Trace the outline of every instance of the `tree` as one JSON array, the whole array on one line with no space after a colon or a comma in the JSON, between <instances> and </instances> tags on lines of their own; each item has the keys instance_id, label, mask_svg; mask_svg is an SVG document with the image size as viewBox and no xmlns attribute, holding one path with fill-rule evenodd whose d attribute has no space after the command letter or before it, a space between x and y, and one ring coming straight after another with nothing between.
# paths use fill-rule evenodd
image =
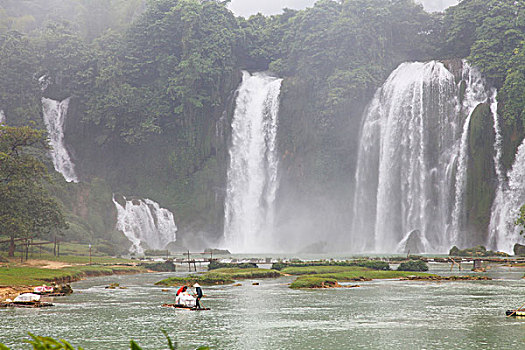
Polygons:
<instances>
[{"instance_id":1,"label":"tree","mask_svg":"<svg viewBox=\"0 0 525 350\"><path fill-rule=\"evenodd\" d=\"M54 229L59 230L67 227L61 209L55 199L51 197L43 185L47 178L47 171L45 166L34 153L49 148L43 131L35 130L28 127L16 127L0 126L0 232L8 235L10 239L9 257L14 257L15 238L22 238L29 239L50 233Z\"/></svg>"},{"instance_id":2,"label":"tree","mask_svg":"<svg viewBox=\"0 0 525 350\"><path fill-rule=\"evenodd\" d=\"M38 67L38 62L35 49L30 40L22 34L14 31L11 31L0 35L0 110L4 110L6 116L9 118L10 122L25 123L33 118L40 113L41 109L40 98L40 90L36 74Z\"/></svg>"}]
</instances>

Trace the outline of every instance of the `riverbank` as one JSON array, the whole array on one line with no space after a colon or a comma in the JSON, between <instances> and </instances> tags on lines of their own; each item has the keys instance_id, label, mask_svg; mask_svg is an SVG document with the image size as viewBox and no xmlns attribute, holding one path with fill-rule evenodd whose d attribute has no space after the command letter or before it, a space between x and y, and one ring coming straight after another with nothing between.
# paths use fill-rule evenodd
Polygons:
<instances>
[{"instance_id":1,"label":"riverbank","mask_svg":"<svg viewBox=\"0 0 525 350\"><path fill-rule=\"evenodd\" d=\"M66 258L54 260L43 260L37 259L29 260L23 263L19 263L11 261L0 267L0 301L10 298L14 298L20 293L32 291L33 287L44 284L63 284L75 282L85 278L92 277L112 275L144 273L148 271L146 268L132 265L122 265L124 259L114 259L107 257L103 258L104 264L97 262L97 264L76 263L71 261L77 259Z\"/></svg>"}]
</instances>

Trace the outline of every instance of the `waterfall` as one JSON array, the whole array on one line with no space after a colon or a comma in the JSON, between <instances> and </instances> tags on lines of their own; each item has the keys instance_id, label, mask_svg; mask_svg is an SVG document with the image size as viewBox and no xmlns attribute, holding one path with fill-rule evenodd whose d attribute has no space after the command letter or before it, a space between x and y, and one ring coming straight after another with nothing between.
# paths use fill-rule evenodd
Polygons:
<instances>
[{"instance_id":1,"label":"waterfall","mask_svg":"<svg viewBox=\"0 0 525 350\"><path fill-rule=\"evenodd\" d=\"M69 104L70 99L68 98L60 102L46 98L42 98L43 112L44 122L48 131L51 147L52 145L51 155L54 167L56 171L62 174L67 182L79 182L75 172L74 165L65 146L64 139L64 124Z\"/></svg>"},{"instance_id":2,"label":"waterfall","mask_svg":"<svg viewBox=\"0 0 525 350\"><path fill-rule=\"evenodd\" d=\"M3 110L0 110L0 125L4 125L6 123L6 119L5 114Z\"/></svg>"},{"instance_id":3,"label":"waterfall","mask_svg":"<svg viewBox=\"0 0 525 350\"><path fill-rule=\"evenodd\" d=\"M489 226L489 234L487 242L488 249L494 249L498 250L498 245L497 243L498 239L497 235L499 231L496 226L495 223L499 221L500 211L502 207L504 198L504 185L506 181L506 178L502 168L503 141L499 119L497 112L498 107L497 96L497 90L493 88L490 107L493 118L493 123L495 135L494 150L495 150L494 159L495 171L497 176L498 184L494 200L493 201L491 211L491 220Z\"/></svg>"},{"instance_id":4,"label":"waterfall","mask_svg":"<svg viewBox=\"0 0 525 350\"><path fill-rule=\"evenodd\" d=\"M515 225L515 222L519 216L520 208L525 202L525 139L518 149L514 163L511 170L507 174L507 181L501 175L501 180L497 189L496 196L493 203L489 228L489 240L488 244L489 248L512 254L514 242L523 244L525 240L520 234L520 228ZM501 151L501 143L499 147Z\"/></svg>"},{"instance_id":5,"label":"waterfall","mask_svg":"<svg viewBox=\"0 0 525 350\"><path fill-rule=\"evenodd\" d=\"M117 210L117 229L123 232L132 243L131 252L142 254L145 248L154 249L165 249L170 242L176 241L176 235L177 227L172 213L168 209L160 208L159 204L149 199L128 199L124 197L125 205L121 205L113 195L113 201Z\"/></svg>"},{"instance_id":6,"label":"waterfall","mask_svg":"<svg viewBox=\"0 0 525 350\"><path fill-rule=\"evenodd\" d=\"M278 158L276 152L276 137L277 133L280 87L283 80L260 73L251 75L247 72L243 72L243 78L236 100L236 106L232 122L232 144L229 151L230 163L227 175L227 191L225 201L225 223L224 232L225 246L232 251L239 252L265 252L273 248L273 218L274 204L278 183Z\"/></svg>"},{"instance_id":7,"label":"waterfall","mask_svg":"<svg viewBox=\"0 0 525 350\"><path fill-rule=\"evenodd\" d=\"M497 90L492 88L491 97L491 103L490 108L493 118L493 124L495 137L494 146L495 153L494 156L494 160L495 172L497 176L498 183L498 187L501 187L505 180L505 176L502 167L503 143L503 139L499 119L498 113Z\"/></svg>"},{"instance_id":8,"label":"waterfall","mask_svg":"<svg viewBox=\"0 0 525 350\"><path fill-rule=\"evenodd\" d=\"M487 100L484 83L479 72L463 62L461 82L456 83L454 75L439 61L402 63L390 76L385 83L377 92L366 110L362 127L356 174L356 191L354 199L354 219L351 242L353 251L392 252L401 249L402 242L407 243L410 232L417 230L421 233L418 238L425 252L444 252L462 240L461 232L464 219L463 207L468 161L468 137L471 114L477 105Z\"/></svg>"}]
</instances>

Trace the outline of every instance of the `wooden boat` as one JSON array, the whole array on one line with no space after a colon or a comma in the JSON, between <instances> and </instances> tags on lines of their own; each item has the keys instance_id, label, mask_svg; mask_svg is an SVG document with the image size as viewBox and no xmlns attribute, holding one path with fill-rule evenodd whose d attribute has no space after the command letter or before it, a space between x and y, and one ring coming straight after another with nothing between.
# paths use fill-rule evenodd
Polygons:
<instances>
[{"instance_id":1,"label":"wooden boat","mask_svg":"<svg viewBox=\"0 0 525 350\"><path fill-rule=\"evenodd\" d=\"M210 310L210 308L205 308L201 307L201 308L185 306L186 305L174 304L163 304L162 307L167 307L183 309L194 311L203 311Z\"/></svg>"},{"instance_id":2,"label":"wooden boat","mask_svg":"<svg viewBox=\"0 0 525 350\"><path fill-rule=\"evenodd\" d=\"M506 312L506 316L522 317L525 316L525 309L515 309L513 310L507 310Z\"/></svg>"}]
</instances>

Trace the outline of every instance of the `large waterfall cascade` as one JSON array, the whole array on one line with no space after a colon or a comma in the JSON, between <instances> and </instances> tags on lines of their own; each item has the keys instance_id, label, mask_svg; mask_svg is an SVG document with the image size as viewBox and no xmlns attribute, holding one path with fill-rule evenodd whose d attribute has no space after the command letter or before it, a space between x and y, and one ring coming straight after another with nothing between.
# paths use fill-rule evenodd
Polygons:
<instances>
[{"instance_id":1,"label":"large waterfall cascade","mask_svg":"<svg viewBox=\"0 0 525 350\"><path fill-rule=\"evenodd\" d=\"M464 201L468 161L468 136L471 114L477 105L488 100L485 83L479 72L463 62L462 80L458 83L453 75L440 61L402 63L390 76L385 83L377 92L366 110L362 128L356 175L356 191L354 199L354 220L352 234L352 251L389 252L401 250L400 243L408 240L408 235L417 232L418 241L422 244L424 252L447 252L452 245L461 244L464 221Z\"/></svg>"},{"instance_id":2,"label":"large waterfall cascade","mask_svg":"<svg viewBox=\"0 0 525 350\"><path fill-rule=\"evenodd\" d=\"M70 99L68 98L60 102L46 98L42 98L43 112L44 121L49 135L50 142L52 147L51 154L52 159L55 170L63 175L66 181L71 182L78 182L78 180L73 163L64 143L64 124L68 109Z\"/></svg>"},{"instance_id":3,"label":"large waterfall cascade","mask_svg":"<svg viewBox=\"0 0 525 350\"><path fill-rule=\"evenodd\" d=\"M225 204L224 245L233 252L265 252L275 249L273 230L274 203L278 184L278 157L276 153L276 139L278 123L279 97L282 80L262 73L256 73L251 75L247 72L243 72L243 77L236 101L236 106L232 122L232 144L229 151L230 163L227 175L227 189Z\"/></svg>"},{"instance_id":4,"label":"large waterfall cascade","mask_svg":"<svg viewBox=\"0 0 525 350\"><path fill-rule=\"evenodd\" d=\"M170 242L176 241L176 236L177 226L176 226L173 213L166 209L161 208L159 204L149 199L128 199L124 197L125 205L121 205L113 196L113 201L117 210L117 224L116 228L124 233L128 239L133 243L130 252L135 253L142 254L145 247L152 249L165 249Z\"/></svg>"}]
</instances>

